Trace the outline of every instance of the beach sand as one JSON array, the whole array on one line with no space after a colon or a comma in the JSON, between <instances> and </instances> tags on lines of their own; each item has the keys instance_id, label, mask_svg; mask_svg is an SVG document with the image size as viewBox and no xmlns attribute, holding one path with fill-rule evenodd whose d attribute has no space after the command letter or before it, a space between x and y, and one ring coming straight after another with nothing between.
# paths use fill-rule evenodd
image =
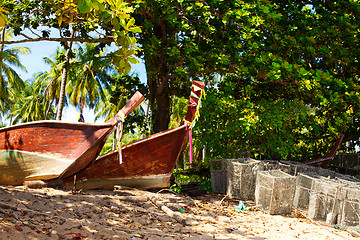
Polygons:
<instances>
[{"instance_id":1,"label":"beach sand","mask_svg":"<svg viewBox=\"0 0 360 240\"><path fill-rule=\"evenodd\" d=\"M67 191L53 188L29 189L21 186L17 187L4 187L0 188L0 239L70 239L74 240L89 239L128 239L132 240L143 239L153 240L162 239L248 239L256 240L269 239L349 239L356 239L360 235L356 232L336 229L321 222L310 220L304 217L304 213L296 211L290 216L268 215L252 202L245 202L246 207L254 207L250 211L238 211L234 209L240 202L221 195L211 194L195 197L173 193L167 190L152 192L121 187L117 190L111 191L100 190L86 191Z\"/></svg>"}]
</instances>

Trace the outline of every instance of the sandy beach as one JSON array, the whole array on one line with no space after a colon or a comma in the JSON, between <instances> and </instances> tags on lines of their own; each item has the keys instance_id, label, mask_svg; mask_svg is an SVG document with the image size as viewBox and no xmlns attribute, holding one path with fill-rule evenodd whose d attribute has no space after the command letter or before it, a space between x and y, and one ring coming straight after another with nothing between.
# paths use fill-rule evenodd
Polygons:
<instances>
[{"instance_id":1,"label":"sandy beach","mask_svg":"<svg viewBox=\"0 0 360 240\"><path fill-rule=\"evenodd\" d=\"M302 212L295 210L291 216L268 215L252 202L244 202L251 210L239 211L235 209L240 202L218 194L207 194L202 196L192 197L182 194L178 194L165 190L158 192L152 192L120 187L112 191L99 190L87 191L67 191L53 188L31 189L20 186L18 187L0 187L0 239L70 239L74 240L89 239L146 239L150 240L161 239L250 239L255 240L278 239L357 239L360 235L356 231L336 229L324 223L307 219Z\"/></svg>"}]
</instances>

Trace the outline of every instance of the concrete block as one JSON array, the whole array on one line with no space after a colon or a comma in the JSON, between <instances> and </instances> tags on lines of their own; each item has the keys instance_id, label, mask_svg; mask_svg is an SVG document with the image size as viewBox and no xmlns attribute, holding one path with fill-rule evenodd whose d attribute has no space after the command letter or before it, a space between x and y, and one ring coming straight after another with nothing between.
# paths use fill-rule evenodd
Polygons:
<instances>
[{"instance_id":1,"label":"concrete block","mask_svg":"<svg viewBox=\"0 0 360 240\"><path fill-rule=\"evenodd\" d=\"M294 207L297 208L304 210L308 210L310 197L311 190L313 182L320 179L320 176L315 173L298 173L298 174L296 178L296 186L293 204Z\"/></svg>"},{"instance_id":2,"label":"concrete block","mask_svg":"<svg viewBox=\"0 0 360 240\"><path fill-rule=\"evenodd\" d=\"M290 169L291 169L289 174L296 176L300 173L316 173L317 169L316 167L308 165L301 163L293 162L281 161L284 163L290 165Z\"/></svg>"},{"instance_id":3,"label":"concrete block","mask_svg":"<svg viewBox=\"0 0 360 240\"><path fill-rule=\"evenodd\" d=\"M264 209L264 210L270 214L290 214L291 212L296 183L296 178L280 170L271 170L269 171L259 171L257 176L255 192L255 200L257 205L261 205Z\"/></svg>"},{"instance_id":4,"label":"concrete block","mask_svg":"<svg viewBox=\"0 0 360 240\"><path fill-rule=\"evenodd\" d=\"M211 183L212 190L214 193L218 193L225 194L227 186L226 175L226 166L225 164L227 159L211 159L210 162Z\"/></svg>"},{"instance_id":5,"label":"concrete block","mask_svg":"<svg viewBox=\"0 0 360 240\"><path fill-rule=\"evenodd\" d=\"M212 191L216 193L226 194L227 193L228 183L228 171L227 167L228 163L237 162L244 162L248 161L249 162L253 161L260 162L249 158L240 158L236 159L211 159L210 162L210 167L211 181Z\"/></svg>"},{"instance_id":6,"label":"concrete block","mask_svg":"<svg viewBox=\"0 0 360 240\"><path fill-rule=\"evenodd\" d=\"M335 176L335 180L340 182L344 184L345 185L349 185L351 186L355 184L356 185L360 186L360 180L352 176L348 175L347 175L336 173Z\"/></svg>"},{"instance_id":7,"label":"concrete block","mask_svg":"<svg viewBox=\"0 0 360 240\"><path fill-rule=\"evenodd\" d=\"M324 177L333 179L335 176L337 174L333 171L326 169L322 168L318 167L320 168L316 168L316 173L319 175Z\"/></svg>"},{"instance_id":8,"label":"concrete block","mask_svg":"<svg viewBox=\"0 0 360 240\"><path fill-rule=\"evenodd\" d=\"M243 200L254 200L255 187L257 172L262 169L263 163L260 161L248 158L246 159L239 159L235 161L227 161L227 190L226 194L231 197Z\"/></svg>"},{"instance_id":9,"label":"concrete block","mask_svg":"<svg viewBox=\"0 0 360 240\"><path fill-rule=\"evenodd\" d=\"M342 155L344 167L351 168L352 168L360 164L359 159L359 155L356 153L343 153Z\"/></svg>"},{"instance_id":10,"label":"concrete block","mask_svg":"<svg viewBox=\"0 0 360 240\"><path fill-rule=\"evenodd\" d=\"M292 175L291 173L293 169L292 169L291 165L283 163L279 161L271 160L264 160L263 163L263 171L280 170L284 172Z\"/></svg>"},{"instance_id":11,"label":"concrete block","mask_svg":"<svg viewBox=\"0 0 360 240\"><path fill-rule=\"evenodd\" d=\"M348 186L350 187L345 187L341 190L345 192L345 197L342 204L339 219L339 225L345 227L360 227L360 188L358 187L354 187Z\"/></svg>"},{"instance_id":12,"label":"concrete block","mask_svg":"<svg viewBox=\"0 0 360 240\"><path fill-rule=\"evenodd\" d=\"M322 220L326 220L330 224L335 224L341 210L341 205L344 198L344 194L341 190L343 185L334 181L329 179L322 178L314 181L313 180L309 199L308 216L311 219Z\"/></svg>"}]
</instances>

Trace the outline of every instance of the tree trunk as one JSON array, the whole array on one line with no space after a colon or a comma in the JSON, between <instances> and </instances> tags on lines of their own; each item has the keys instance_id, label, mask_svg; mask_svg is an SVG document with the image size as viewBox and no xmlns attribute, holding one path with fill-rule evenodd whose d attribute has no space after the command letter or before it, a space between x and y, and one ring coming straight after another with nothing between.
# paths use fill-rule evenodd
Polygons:
<instances>
[{"instance_id":1,"label":"tree trunk","mask_svg":"<svg viewBox=\"0 0 360 240\"><path fill-rule=\"evenodd\" d=\"M5 26L0 33L0 40L3 42L5 39L5 35L6 33ZM3 62L0 58L0 80L3 80L2 71ZM3 54L4 48L4 44L0 44L0 54ZM1 97L0 101L1 100L3 100L2 97L4 96L0 95ZM1 91L4 89L0 89Z\"/></svg>"},{"instance_id":2,"label":"tree trunk","mask_svg":"<svg viewBox=\"0 0 360 240\"><path fill-rule=\"evenodd\" d=\"M66 93L65 93L67 78L69 67L70 57L72 46L72 42L71 40L68 44L65 55L65 63L63 69L62 75L60 92L59 101L56 118L56 120L61 120L65 101ZM71 38L73 38L74 34L74 29L72 29L71 34Z\"/></svg>"},{"instance_id":3,"label":"tree trunk","mask_svg":"<svg viewBox=\"0 0 360 240\"><path fill-rule=\"evenodd\" d=\"M170 29L166 22L160 18L154 25L150 35L153 40L154 36L159 40L161 46L156 46L156 55L151 51L144 50L144 58L146 67L149 90L149 96L151 113L152 133L156 133L167 129L170 122L170 108L171 104L170 91L170 73L168 59L168 51L167 45L169 36L173 39L173 35L169 33ZM144 45L151 44L146 42L148 39L145 34Z\"/></svg>"},{"instance_id":4,"label":"tree trunk","mask_svg":"<svg viewBox=\"0 0 360 240\"><path fill-rule=\"evenodd\" d=\"M162 88L158 86L155 88L150 87L150 95L152 99L152 102L151 107L152 113L153 133L157 133L162 131L167 130L170 122L170 110L171 100L169 94L169 85L167 80L165 80L166 82Z\"/></svg>"},{"instance_id":5,"label":"tree trunk","mask_svg":"<svg viewBox=\"0 0 360 240\"><path fill-rule=\"evenodd\" d=\"M0 32L1 36L0 38L2 42L4 42L5 38L6 31L5 28L3 28L1 34ZM2 53L4 49L4 44L0 44L0 52Z\"/></svg>"}]
</instances>

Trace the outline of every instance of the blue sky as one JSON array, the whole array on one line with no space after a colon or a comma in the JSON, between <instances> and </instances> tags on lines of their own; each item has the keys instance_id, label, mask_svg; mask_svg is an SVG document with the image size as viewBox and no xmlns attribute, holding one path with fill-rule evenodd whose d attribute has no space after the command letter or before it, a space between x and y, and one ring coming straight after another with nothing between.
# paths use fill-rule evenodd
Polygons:
<instances>
[{"instance_id":1,"label":"blue sky","mask_svg":"<svg viewBox=\"0 0 360 240\"><path fill-rule=\"evenodd\" d=\"M29 48L31 52L27 55L20 55L20 59L22 64L27 68L27 72L19 70L19 74L20 74L24 80L31 79L34 74L41 72L49 71L50 67L44 63L43 57L51 57L55 53L57 48L61 45L56 42L45 41L41 42L33 42L14 45L10 47L21 46L25 46ZM64 111L62 120L66 121L77 122L79 114L79 110L72 106L65 108ZM145 66L142 62L136 65L132 65L132 72L138 75L142 82L146 82L146 73ZM94 122L95 116L92 109L84 108L84 115L86 122ZM103 120L99 120L100 122Z\"/></svg>"}]
</instances>

